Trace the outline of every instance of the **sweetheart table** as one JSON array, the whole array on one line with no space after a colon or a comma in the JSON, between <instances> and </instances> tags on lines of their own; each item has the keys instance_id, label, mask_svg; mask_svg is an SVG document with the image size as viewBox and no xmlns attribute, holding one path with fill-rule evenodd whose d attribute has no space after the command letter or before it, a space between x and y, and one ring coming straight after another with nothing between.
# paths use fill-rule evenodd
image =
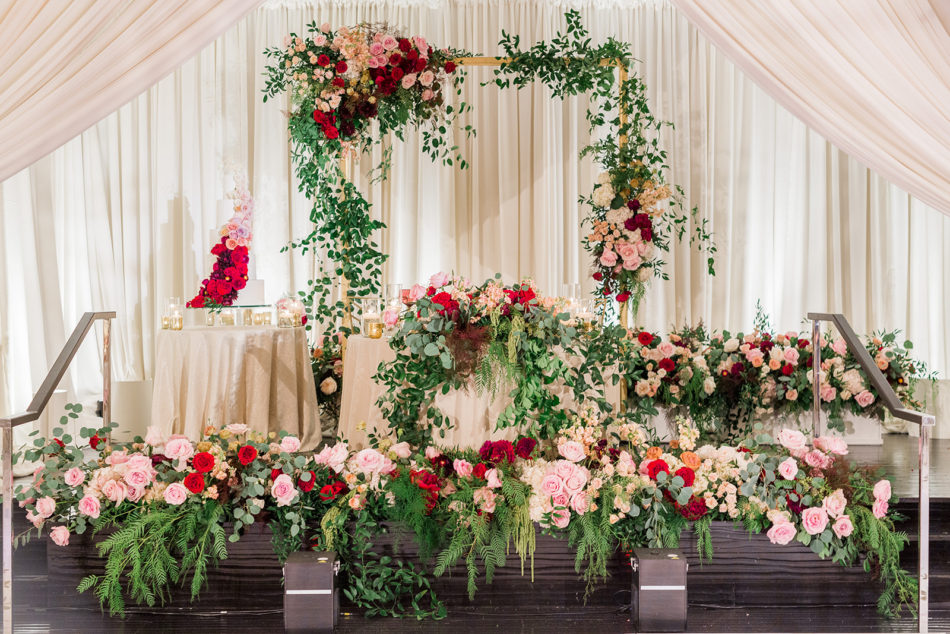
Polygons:
<instances>
[{"instance_id":1,"label":"sweetheart table","mask_svg":"<svg viewBox=\"0 0 950 634\"><path fill-rule=\"evenodd\" d=\"M191 327L180 331L160 330L156 338L156 355L151 422L165 434L178 433L193 439L201 438L204 426L210 424L219 427L233 423L244 423L254 430L264 432L285 430L299 437L304 450L315 449L321 439L321 427L306 332L304 328L280 328L270 325L255 326Z\"/></svg>"}]
</instances>

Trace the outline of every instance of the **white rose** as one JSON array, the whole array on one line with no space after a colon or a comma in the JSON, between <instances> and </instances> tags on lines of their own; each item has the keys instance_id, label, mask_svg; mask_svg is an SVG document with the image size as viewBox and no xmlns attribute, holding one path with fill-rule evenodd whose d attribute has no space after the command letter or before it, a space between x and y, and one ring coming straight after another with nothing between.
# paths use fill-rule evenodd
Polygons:
<instances>
[{"instance_id":1,"label":"white rose","mask_svg":"<svg viewBox=\"0 0 950 634\"><path fill-rule=\"evenodd\" d=\"M599 207L607 207L609 208L615 196L613 188L608 184L598 186L594 191L592 198L595 205Z\"/></svg>"},{"instance_id":2,"label":"white rose","mask_svg":"<svg viewBox=\"0 0 950 634\"><path fill-rule=\"evenodd\" d=\"M734 352L738 349L739 345L739 341L735 338L731 338L725 342L724 347L724 351L728 353Z\"/></svg>"},{"instance_id":3,"label":"white rose","mask_svg":"<svg viewBox=\"0 0 950 634\"><path fill-rule=\"evenodd\" d=\"M596 182L601 185L609 185L611 181L611 177L609 172L603 172L598 175Z\"/></svg>"}]
</instances>

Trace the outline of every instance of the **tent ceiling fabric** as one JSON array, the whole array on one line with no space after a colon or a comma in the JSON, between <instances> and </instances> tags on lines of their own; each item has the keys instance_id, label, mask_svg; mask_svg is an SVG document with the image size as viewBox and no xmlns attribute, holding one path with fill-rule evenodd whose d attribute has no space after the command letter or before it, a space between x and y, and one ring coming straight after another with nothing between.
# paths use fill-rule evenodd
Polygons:
<instances>
[{"instance_id":1,"label":"tent ceiling fabric","mask_svg":"<svg viewBox=\"0 0 950 634\"><path fill-rule=\"evenodd\" d=\"M950 3L946 0L877 0L872 2L835 0L672 0L673 4L731 60L783 106L844 151L926 203L950 215Z\"/></svg>"},{"instance_id":2,"label":"tent ceiling fabric","mask_svg":"<svg viewBox=\"0 0 950 634\"><path fill-rule=\"evenodd\" d=\"M0 39L4 44L0 54L0 182L20 171L91 126L178 67L259 4L261 0L7 0L0 3Z\"/></svg>"}]
</instances>

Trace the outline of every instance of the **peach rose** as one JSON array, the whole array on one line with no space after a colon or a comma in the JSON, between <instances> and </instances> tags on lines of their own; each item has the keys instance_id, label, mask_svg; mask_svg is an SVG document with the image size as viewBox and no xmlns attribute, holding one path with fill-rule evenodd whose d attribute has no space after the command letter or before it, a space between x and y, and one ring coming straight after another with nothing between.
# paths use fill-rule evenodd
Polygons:
<instances>
[{"instance_id":1,"label":"peach rose","mask_svg":"<svg viewBox=\"0 0 950 634\"><path fill-rule=\"evenodd\" d=\"M840 538L844 538L850 536L853 531L853 525L848 515L840 515L835 521L832 527L833 532Z\"/></svg>"},{"instance_id":2,"label":"peach rose","mask_svg":"<svg viewBox=\"0 0 950 634\"><path fill-rule=\"evenodd\" d=\"M585 455L585 450L583 445L576 441L571 440L563 443L558 446L558 453L567 460L573 463L576 463L584 459Z\"/></svg>"},{"instance_id":3,"label":"peach rose","mask_svg":"<svg viewBox=\"0 0 950 634\"><path fill-rule=\"evenodd\" d=\"M67 546L69 542L70 532L65 526L56 526L50 532L50 538L57 546Z\"/></svg>"},{"instance_id":4,"label":"peach rose","mask_svg":"<svg viewBox=\"0 0 950 634\"><path fill-rule=\"evenodd\" d=\"M826 527L828 523L828 514L822 507L811 507L804 510L802 514L802 521L803 527L808 534L812 535L816 535L822 532Z\"/></svg>"},{"instance_id":5,"label":"peach rose","mask_svg":"<svg viewBox=\"0 0 950 634\"><path fill-rule=\"evenodd\" d=\"M691 451L683 451L679 457L681 462L686 466L694 470L698 470L702 462L698 455ZM622 452L621 457L624 456Z\"/></svg>"},{"instance_id":6,"label":"peach rose","mask_svg":"<svg viewBox=\"0 0 950 634\"><path fill-rule=\"evenodd\" d=\"M646 455L646 460L655 460L661 457L664 450L660 447L656 446L652 446L647 450Z\"/></svg>"},{"instance_id":7,"label":"peach rose","mask_svg":"<svg viewBox=\"0 0 950 634\"><path fill-rule=\"evenodd\" d=\"M80 513L94 519L98 518L100 514L100 503L98 499L91 495L86 495L78 502L78 508Z\"/></svg>"},{"instance_id":8,"label":"peach rose","mask_svg":"<svg viewBox=\"0 0 950 634\"><path fill-rule=\"evenodd\" d=\"M796 527L791 522L781 522L773 525L768 531L767 536L772 544L786 545L796 537L797 531Z\"/></svg>"}]
</instances>

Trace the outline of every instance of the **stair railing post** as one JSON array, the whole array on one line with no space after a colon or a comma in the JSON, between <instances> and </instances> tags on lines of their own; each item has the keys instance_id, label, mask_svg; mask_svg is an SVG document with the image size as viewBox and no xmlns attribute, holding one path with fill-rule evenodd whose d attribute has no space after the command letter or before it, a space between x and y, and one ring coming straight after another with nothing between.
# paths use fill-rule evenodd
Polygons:
<instances>
[{"instance_id":1,"label":"stair railing post","mask_svg":"<svg viewBox=\"0 0 950 634\"><path fill-rule=\"evenodd\" d=\"M2 504L2 519L3 529L2 544L3 632L13 632L12 603L12 573L13 553L12 549L13 535L12 515L13 493L12 444L12 421L4 418L0 423L2 427L2 472L3 483L2 490L3 499Z\"/></svg>"},{"instance_id":2,"label":"stair railing post","mask_svg":"<svg viewBox=\"0 0 950 634\"><path fill-rule=\"evenodd\" d=\"M813 438L819 436L821 429L820 421L821 417L820 408L821 345L820 338L820 322L817 320L813 320L812 335L813 359L813 430Z\"/></svg>"},{"instance_id":3,"label":"stair railing post","mask_svg":"<svg viewBox=\"0 0 950 634\"><path fill-rule=\"evenodd\" d=\"M103 319L102 369L103 377L103 398L102 413L103 427L110 428L111 424L111 318ZM111 444L111 429L107 434L107 444Z\"/></svg>"},{"instance_id":4,"label":"stair railing post","mask_svg":"<svg viewBox=\"0 0 950 634\"><path fill-rule=\"evenodd\" d=\"M919 522L918 533L919 569L919 605L918 610L919 632L924 633L928 632L929 592L929 491L930 469L930 437L931 429L935 424L935 416L927 415L921 420L919 439Z\"/></svg>"}]
</instances>

